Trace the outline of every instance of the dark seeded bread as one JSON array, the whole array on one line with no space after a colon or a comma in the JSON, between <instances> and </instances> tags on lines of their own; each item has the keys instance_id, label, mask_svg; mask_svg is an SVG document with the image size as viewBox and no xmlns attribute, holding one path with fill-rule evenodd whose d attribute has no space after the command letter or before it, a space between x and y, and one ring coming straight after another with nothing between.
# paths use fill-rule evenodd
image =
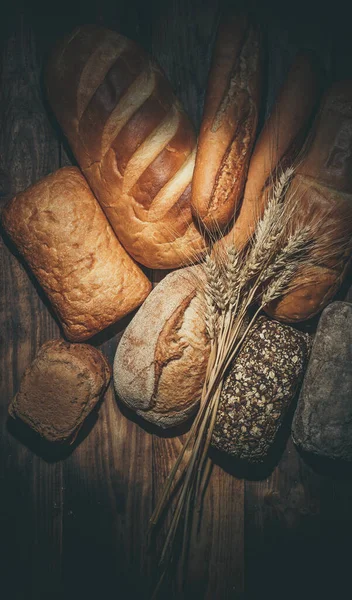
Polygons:
<instances>
[{"instance_id":1,"label":"dark seeded bread","mask_svg":"<svg viewBox=\"0 0 352 600\"><path fill-rule=\"evenodd\" d=\"M59 442L72 441L82 423L95 406L104 393L110 380L111 372L107 361L101 352L95 348L86 344L73 344L57 339L45 343L39 350L34 360L25 372L21 381L20 388L10 404L9 411L11 417L20 419L49 442Z\"/></svg>"},{"instance_id":2,"label":"dark seeded bread","mask_svg":"<svg viewBox=\"0 0 352 600\"><path fill-rule=\"evenodd\" d=\"M218 449L238 458L253 462L260 462L266 457L289 406L301 382L308 357L310 346L309 335L296 330L289 326L261 317L248 337L224 383L221 395L215 428L213 433L212 444Z\"/></svg>"}]
</instances>

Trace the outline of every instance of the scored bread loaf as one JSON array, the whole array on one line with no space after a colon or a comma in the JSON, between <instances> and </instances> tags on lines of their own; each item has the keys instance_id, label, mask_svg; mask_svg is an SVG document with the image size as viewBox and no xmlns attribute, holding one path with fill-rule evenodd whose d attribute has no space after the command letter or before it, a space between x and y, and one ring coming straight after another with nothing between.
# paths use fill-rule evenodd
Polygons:
<instances>
[{"instance_id":1,"label":"scored bread loaf","mask_svg":"<svg viewBox=\"0 0 352 600\"><path fill-rule=\"evenodd\" d=\"M99 350L87 344L71 344L59 339L55 339L43 344L37 353L33 362L26 370L21 380L19 389L9 406L9 415L15 419L20 419L45 439L50 442L72 442L85 419L102 397L110 381L111 371L107 361Z\"/></svg>"},{"instance_id":2,"label":"scored bread loaf","mask_svg":"<svg viewBox=\"0 0 352 600\"><path fill-rule=\"evenodd\" d=\"M151 283L120 244L82 174L76 167L64 167L33 185L12 199L2 213L3 226L23 256L46 293L61 323L65 336L74 341L85 340L121 318L141 304L151 289Z\"/></svg>"},{"instance_id":3,"label":"scored bread loaf","mask_svg":"<svg viewBox=\"0 0 352 600\"><path fill-rule=\"evenodd\" d=\"M307 133L308 127L319 99L321 90L322 74L321 68L313 54L306 52L300 52L295 58L277 98L272 111L263 128L255 145L248 169L248 176L243 196L241 207L232 229L227 235L228 243L234 243L237 249L241 249L253 234L258 220L262 216L270 194L272 177L281 172L294 160L302 147Z\"/></svg>"},{"instance_id":4,"label":"scored bread loaf","mask_svg":"<svg viewBox=\"0 0 352 600\"><path fill-rule=\"evenodd\" d=\"M224 16L219 27L208 83L192 187L192 210L209 230L217 230L226 226L231 220L240 201L246 178L249 160L257 129L261 82L261 48L259 31L248 20L245 16L231 13Z\"/></svg>"},{"instance_id":5,"label":"scored bread loaf","mask_svg":"<svg viewBox=\"0 0 352 600\"><path fill-rule=\"evenodd\" d=\"M136 43L110 30L97 26L82 26L59 43L47 66L46 78L49 101L82 170L120 241L128 252L139 262L151 268L173 268L196 261L204 249L204 240L193 222L190 205L191 185L196 149L196 138L191 124L174 95L170 85L158 66Z\"/></svg>"},{"instance_id":6,"label":"scored bread loaf","mask_svg":"<svg viewBox=\"0 0 352 600\"><path fill-rule=\"evenodd\" d=\"M266 311L277 319L289 322L300 321L310 318L322 310L338 291L346 275L351 261L352 245L352 81L342 81L332 85L323 98L320 110L307 142L307 149L303 158L298 166L285 198L288 212L292 211L292 216L287 228L287 237L294 231L309 231L309 238L315 242L310 256L300 268L292 283L291 290L268 307Z\"/></svg>"},{"instance_id":7,"label":"scored bread loaf","mask_svg":"<svg viewBox=\"0 0 352 600\"><path fill-rule=\"evenodd\" d=\"M200 398L209 354L209 344L202 315L205 310L198 289L201 273L200 268L196 266L182 269L167 275L154 289L126 329L118 346L114 361L114 385L119 398L131 409L148 421L164 428L180 424L196 411Z\"/></svg>"}]
</instances>

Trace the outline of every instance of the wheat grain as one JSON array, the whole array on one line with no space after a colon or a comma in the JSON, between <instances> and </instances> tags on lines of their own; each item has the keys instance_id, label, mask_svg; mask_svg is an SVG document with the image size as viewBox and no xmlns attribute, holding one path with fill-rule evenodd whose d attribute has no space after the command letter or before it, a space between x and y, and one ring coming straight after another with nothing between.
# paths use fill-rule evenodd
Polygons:
<instances>
[{"instance_id":1,"label":"wheat grain","mask_svg":"<svg viewBox=\"0 0 352 600\"><path fill-rule=\"evenodd\" d=\"M312 234L310 227L300 228L296 219L295 231L290 225L290 220L297 208L297 199L292 195L289 203L283 202L294 170L288 168L273 185L268 205L249 245L239 252L232 246L226 249L222 247L217 251L210 250L201 266L204 274L201 287L205 303L204 317L208 334L211 340L211 350L204 382L200 407L185 444L166 482L163 493L151 520L151 526L156 524L165 505L174 478L184 456L187 447L190 451L184 471L184 478L162 553L162 562L164 571L172 557L172 550L176 534L183 517L187 527L183 534L188 535L188 527L191 520L192 501L203 491L202 483L218 407L223 379L226 371L237 354L262 308L292 288L293 279L302 265L309 264Z\"/></svg>"}]
</instances>

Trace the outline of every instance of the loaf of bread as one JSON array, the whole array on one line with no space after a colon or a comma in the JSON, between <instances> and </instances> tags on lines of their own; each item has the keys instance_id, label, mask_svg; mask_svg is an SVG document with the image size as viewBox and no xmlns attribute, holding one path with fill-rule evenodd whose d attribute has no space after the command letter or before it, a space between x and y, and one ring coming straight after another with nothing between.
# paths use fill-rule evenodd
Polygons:
<instances>
[{"instance_id":1,"label":"loaf of bread","mask_svg":"<svg viewBox=\"0 0 352 600\"><path fill-rule=\"evenodd\" d=\"M72 442L83 422L102 397L110 381L111 373L109 365L101 352L97 349L86 344L70 344L62 340L56 339L45 343L39 350L34 360L24 373L21 381L19 390L13 399L9 407L9 413L12 418L21 420L48 442Z\"/></svg>"},{"instance_id":2,"label":"loaf of bread","mask_svg":"<svg viewBox=\"0 0 352 600\"><path fill-rule=\"evenodd\" d=\"M352 81L342 81L334 84L326 93L314 126L307 141L305 156L298 166L285 198L288 211L292 211L292 217L287 227L287 237L294 231L309 230L309 238L315 242L310 256L300 268L289 292L268 307L266 311L277 319L289 322L301 321L310 318L322 310L338 291L347 272L351 261L352 245Z\"/></svg>"},{"instance_id":3,"label":"loaf of bread","mask_svg":"<svg viewBox=\"0 0 352 600\"><path fill-rule=\"evenodd\" d=\"M188 419L197 409L201 394L209 353L209 344L202 315L204 310L201 294L197 293L199 281L197 278L201 276L200 268L196 266L176 271L168 275L157 285L126 329L118 346L114 362L114 382L116 391L120 399L130 408L149 422L164 428L178 425Z\"/></svg>"},{"instance_id":4,"label":"loaf of bread","mask_svg":"<svg viewBox=\"0 0 352 600\"><path fill-rule=\"evenodd\" d=\"M257 129L261 82L261 50L259 33L248 21L246 17L227 13L220 24L211 67L199 140L192 189L192 207L195 214L209 230L217 230L226 226L231 220L240 201L246 179L249 160Z\"/></svg>"},{"instance_id":5,"label":"loaf of bread","mask_svg":"<svg viewBox=\"0 0 352 600\"><path fill-rule=\"evenodd\" d=\"M280 91L271 114L265 124L255 145L249 166L247 182L244 191L242 204L232 230L227 234L227 239L240 250L254 233L257 221L263 214L270 192L272 179L276 174L281 172L294 161L302 147L311 121L320 96L322 79L321 67L312 53L302 52L297 55L289 71L286 79Z\"/></svg>"},{"instance_id":6,"label":"loaf of bread","mask_svg":"<svg viewBox=\"0 0 352 600\"><path fill-rule=\"evenodd\" d=\"M292 439L304 452L308 452L320 457L336 460L352 461L352 304L345 302L334 302L325 308L320 318L312 349L310 360L304 379L292 425Z\"/></svg>"},{"instance_id":7,"label":"loaf of bread","mask_svg":"<svg viewBox=\"0 0 352 600\"><path fill-rule=\"evenodd\" d=\"M263 461L271 448L283 419L291 402L300 386L309 355L310 345L309 335L296 330L289 326L260 317L248 335L223 384L215 427L212 438L212 445L231 456L251 462Z\"/></svg>"},{"instance_id":8,"label":"loaf of bread","mask_svg":"<svg viewBox=\"0 0 352 600\"><path fill-rule=\"evenodd\" d=\"M49 101L82 170L122 245L137 261L151 268L172 268L195 261L204 250L204 241L193 221L191 211L191 185L196 149L196 138L192 127L159 67L136 43L114 32L98 26L85 26L77 29L57 46L48 64L46 78Z\"/></svg>"},{"instance_id":9,"label":"loaf of bread","mask_svg":"<svg viewBox=\"0 0 352 600\"><path fill-rule=\"evenodd\" d=\"M29 265L48 297L61 323L65 336L74 341L85 340L121 318L141 304L152 288L148 279L121 246L83 176L76 167L65 167L43 179L12 199L3 211L2 220L4 227Z\"/></svg>"},{"instance_id":10,"label":"loaf of bread","mask_svg":"<svg viewBox=\"0 0 352 600\"><path fill-rule=\"evenodd\" d=\"M131 409L146 420L163 428L168 428L183 423L197 410L205 377L210 348L204 322L204 310L200 267L191 267L169 274L151 293L123 334L115 356L113 373L116 392L121 400ZM222 393L212 441L213 446L233 456L253 461L263 460L270 448L289 405L301 381L309 354L310 342L309 336L290 327L261 316L248 336L225 381Z\"/></svg>"}]
</instances>

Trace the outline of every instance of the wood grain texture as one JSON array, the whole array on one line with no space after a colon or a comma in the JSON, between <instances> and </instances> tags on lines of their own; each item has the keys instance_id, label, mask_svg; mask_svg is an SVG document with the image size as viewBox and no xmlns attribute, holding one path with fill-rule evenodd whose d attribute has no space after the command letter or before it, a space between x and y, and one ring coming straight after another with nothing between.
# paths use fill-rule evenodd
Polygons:
<instances>
[{"instance_id":1,"label":"wood grain texture","mask_svg":"<svg viewBox=\"0 0 352 600\"><path fill-rule=\"evenodd\" d=\"M110 386L98 414L89 419L70 455L52 458L26 432L15 430L7 421L7 407L22 374L43 341L61 334L44 296L5 237L0 246L1 281L0 328L1 393L0 398L0 478L2 482L0 500L1 592L15 600L115 597L149 599L153 570L152 557L147 551L145 531L152 508L184 439L185 429L168 437L143 423L122 407ZM351 473L319 464L311 464L292 446L287 428L266 470L248 470L213 453L215 463L200 514L195 515L184 581L165 590L163 598L219 600L341 597L349 576L349 547L352 531L351 503L352 497ZM117 4L107 0L85 2L84 8L63 17L31 10L30 3L15 0L11 10L1 23L0 152L0 203L46 174L73 161L72 155L47 105L42 86L41 66L56 38L80 23L97 21L139 41L158 59L195 125L199 129L210 57L221 1L153 0L147 4L137 0L121 0ZM352 50L343 11L339 8L333 15L308 8L273 1L269 3L251 2L251 6L265 30L268 48L266 100L261 118L270 111L275 95L296 50L303 45L317 51L329 77L351 76ZM116 346L129 317L92 340L112 361ZM149 273L156 285L166 273Z\"/></svg>"}]
</instances>

